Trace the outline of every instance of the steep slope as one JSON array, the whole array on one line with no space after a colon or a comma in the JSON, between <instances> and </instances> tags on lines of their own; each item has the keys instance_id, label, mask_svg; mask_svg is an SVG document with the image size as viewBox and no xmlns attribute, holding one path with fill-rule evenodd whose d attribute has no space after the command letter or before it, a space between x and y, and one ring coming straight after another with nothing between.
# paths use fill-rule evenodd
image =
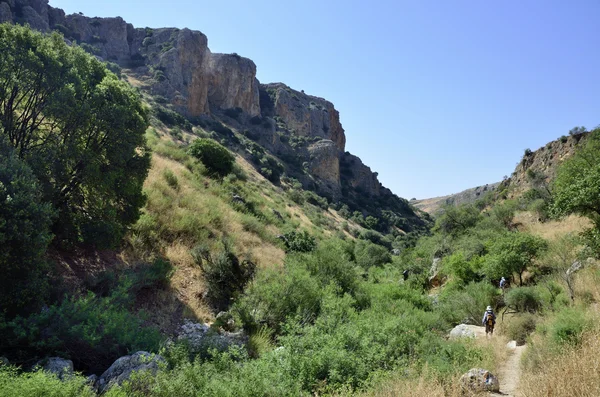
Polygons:
<instances>
[{"instance_id":1,"label":"steep slope","mask_svg":"<svg viewBox=\"0 0 600 397\"><path fill-rule=\"evenodd\" d=\"M142 88L155 97L162 107L179 112L194 123L203 125L217 120L254 141L277 158L269 160L270 180L277 183L282 170L288 175L300 181L304 188L312 190L334 202L346 203L351 210L380 219L380 230L387 232L396 227L406 232L426 230L428 219L424 214L417 214L407 201L398 197L381 185L376 174L357 157L345 151L346 136L337 110L331 102L292 89L281 83L261 84L256 78L256 66L253 61L235 54L214 54L209 50L207 37L200 32L187 29L165 28L137 28L120 18L91 18L79 14L67 15L60 9L49 6L47 0L24 0L0 3L0 20L27 24L36 29L47 32L54 30L61 32L67 40L79 43L85 50L109 62L113 62L131 70L131 74L144 82ZM252 160L252 149L237 147L247 159ZM229 146L238 144L236 138L229 134L223 137ZM394 221L388 222L382 211L392 211ZM259 171L265 169L264 164L255 164Z\"/></svg>"}]
</instances>

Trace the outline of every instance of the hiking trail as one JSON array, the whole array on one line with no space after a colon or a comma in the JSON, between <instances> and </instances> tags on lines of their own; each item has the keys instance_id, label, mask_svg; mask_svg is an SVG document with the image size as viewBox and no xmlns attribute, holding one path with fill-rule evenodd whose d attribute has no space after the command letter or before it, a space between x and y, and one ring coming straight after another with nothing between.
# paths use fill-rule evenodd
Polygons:
<instances>
[{"instance_id":1,"label":"hiking trail","mask_svg":"<svg viewBox=\"0 0 600 397\"><path fill-rule=\"evenodd\" d=\"M497 375L500 381L500 393L493 393L494 396L502 396L515 397L519 394L517 392L521 373L520 362L521 357L526 347L525 345L521 346L517 346L516 349L510 349L509 355L507 359L500 368Z\"/></svg>"}]
</instances>

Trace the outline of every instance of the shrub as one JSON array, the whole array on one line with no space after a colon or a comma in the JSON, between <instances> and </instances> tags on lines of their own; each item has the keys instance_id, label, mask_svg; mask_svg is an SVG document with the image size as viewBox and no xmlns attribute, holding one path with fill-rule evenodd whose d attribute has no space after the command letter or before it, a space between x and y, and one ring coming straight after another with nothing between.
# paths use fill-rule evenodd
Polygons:
<instances>
[{"instance_id":1,"label":"shrub","mask_svg":"<svg viewBox=\"0 0 600 397\"><path fill-rule=\"evenodd\" d=\"M356 244L354 251L355 258L358 265L365 269L367 269L372 266L381 266L392 261L391 255L388 249L384 247L365 240L358 240Z\"/></svg>"},{"instance_id":2,"label":"shrub","mask_svg":"<svg viewBox=\"0 0 600 397\"><path fill-rule=\"evenodd\" d=\"M169 169L165 169L163 172L163 176L169 186L174 189L177 190L179 189L179 184L177 176Z\"/></svg>"},{"instance_id":3,"label":"shrub","mask_svg":"<svg viewBox=\"0 0 600 397\"><path fill-rule=\"evenodd\" d=\"M281 239L285 246L287 252L308 252L312 251L316 248L317 244L315 238L306 231L297 232L293 231L281 235Z\"/></svg>"},{"instance_id":4,"label":"shrub","mask_svg":"<svg viewBox=\"0 0 600 397\"><path fill-rule=\"evenodd\" d=\"M232 303L243 291L245 287L251 280L254 276L256 268L255 264L247 260L241 261L230 251L228 244L224 244L224 249L213 257L207 251L197 246L192 254L197 264L200 268L207 285L207 289L206 298L210 306L217 312L227 310Z\"/></svg>"},{"instance_id":5,"label":"shrub","mask_svg":"<svg viewBox=\"0 0 600 397\"><path fill-rule=\"evenodd\" d=\"M235 158L227 149L211 139L199 138L194 141L189 150L190 154L201 161L211 173L215 174L222 177L233 171L233 167L235 162Z\"/></svg>"},{"instance_id":6,"label":"shrub","mask_svg":"<svg viewBox=\"0 0 600 397\"><path fill-rule=\"evenodd\" d=\"M582 336L585 330L589 329L592 323L583 310L575 308L567 308L559 312L554 321L549 325L548 330L549 335L553 343L559 346L561 345L568 344L578 345L581 341Z\"/></svg>"},{"instance_id":7,"label":"shrub","mask_svg":"<svg viewBox=\"0 0 600 397\"><path fill-rule=\"evenodd\" d=\"M327 209L328 207L328 203L327 199L316 194L315 192L311 191L305 191L304 194L305 200L309 203L319 207L323 209Z\"/></svg>"},{"instance_id":8,"label":"shrub","mask_svg":"<svg viewBox=\"0 0 600 397\"><path fill-rule=\"evenodd\" d=\"M456 287L452 288L446 287L439 296L437 309L442 317L451 325L462 323L480 325L481 319L487 305L496 306L500 296L499 289L487 282L469 283L465 288Z\"/></svg>"},{"instance_id":9,"label":"shrub","mask_svg":"<svg viewBox=\"0 0 600 397\"><path fill-rule=\"evenodd\" d=\"M155 328L143 326L143 320L126 309L125 305L132 301L127 291L127 285L121 285L109 297L99 298L92 293L80 298L71 297L62 301L28 317L16 317L13 321L4 322L0 321L0 350L6 353L9 358L19 363L33 358L54 355L72 359L77 368L96 373L102 372L118 358L124 355L138 350L157 351L161 340L160 333Z\"/></svg>"},{"instance_id":10,"label":"shrub","mask_svg":"<svg viewBox=\"0 0 600 397\"><path fill-rule=\"evenodd\" d=\"M42 396L49 397L93 397L97 395L89 386L85 377L81 376L74 376L68 379L62 380L58 379L55 374L48 373L43 371L31 372L21 372L14 367L0 365L0 397L11 397L15 396L28 397Z\"/></svg>"},{"instance_id":11,"label":"shrub","mask_svg":"<svg viewBox=\"0 0 600 397\"><path fill-rule=\"evenodd\" d=\"M530 313L527 313L511 318L504 329L505 335L511 340L515 340L518 345L522 345L526 343L528 337L535 331L536 327L536 316Z\"/></svg>"},{"instance_id":12,"label":"shrub","mask_svg":"<svg viewBox=\"0 0 600 397\"><path fill-rule=\"evenodd\" d=\"M538 311L542 308L542 301L535 287L521 287L519 288L513 288L508 291L505 296L505 302L507 306L519 312L525 312L534 313Z\"/></svg>"}]
</instances>

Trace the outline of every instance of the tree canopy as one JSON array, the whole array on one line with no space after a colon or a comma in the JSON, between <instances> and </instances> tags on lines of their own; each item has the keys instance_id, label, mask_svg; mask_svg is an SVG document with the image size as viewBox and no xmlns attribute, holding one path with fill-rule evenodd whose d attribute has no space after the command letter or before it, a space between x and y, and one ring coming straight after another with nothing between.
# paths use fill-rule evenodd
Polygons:
<instances>
[{"instance_id":1,"label":"tree canopy","mask_svg":"<svg viewBox=\"0 0 600 397\"><path fill-rule=\"evenodd\" d=\"M144 134L147 127L147 113L136 91L108 70L104 64L78 47L67 45L59 34L45 36L26 27L3 24L0 28L0 134L6 136L15 149L15 153L29 165L39 180L44 201L51 203L59 213L52 229L59 241L71 244L83 242L101 246L114 245L119 241L128 225L136 221L144 201L142 188L149 166L149 155L145 142Z\"/></svg>"}]
</instances>

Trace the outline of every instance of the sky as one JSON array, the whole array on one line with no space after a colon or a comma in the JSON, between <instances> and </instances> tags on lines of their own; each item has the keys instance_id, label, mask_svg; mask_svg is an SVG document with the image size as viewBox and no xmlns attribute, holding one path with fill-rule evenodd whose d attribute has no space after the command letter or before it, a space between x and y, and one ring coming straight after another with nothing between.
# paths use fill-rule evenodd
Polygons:
<instances>
[{"instance_id":1,"label":"sky","mask_svg":"<svg viewBox=\"0 0 600 397\"><path fill-rule=\"evenodd\" d=\"M575 126L596 127L600 122L600 0L508 0L504 1L428 0L395 1L317 0L238 0L203 2L187 0L102 1L50 0L50 6L62 8L68 13L82 12L87 16L120 16L137 27L175 27L199 30L206 34L211 52L237 53L253 60L257 66L257 77L262 83L282 82L293 88L331 101L339 111L347 139L346 150L358 156L378 174L381 182L401 197L422 199L460 192L465 189L499 181L511 174L526 148L534 150L563 135Z\"/></svg>"}]
</instances>

